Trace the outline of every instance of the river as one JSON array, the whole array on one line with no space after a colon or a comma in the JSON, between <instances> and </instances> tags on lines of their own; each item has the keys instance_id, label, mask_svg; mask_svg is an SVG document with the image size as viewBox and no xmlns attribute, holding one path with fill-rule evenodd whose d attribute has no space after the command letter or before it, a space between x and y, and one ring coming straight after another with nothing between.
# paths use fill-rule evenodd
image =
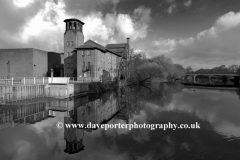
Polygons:
<instances>
[{"instance_id":1,"label":"river","mask_svg":"<svg viewBox=\"0 0 240 160\"><path fill-rule=\"evenodd\" d=\"M202 159L213 160L217 159L240 160L240 108L239 89L228 89L190 88L186 88L181 85L155 84L150 86L141 86L119 90L117 93L109 93L99 96L88 96L65 100L54 100L50 101L17 105L0 106L0 160L78 160L80 159L87 160L162 160L166 159L175 160ZM84 124L85 128L68 128L63 124ZM101 124L102 128L100 127L88 128L91 124ZM135 124L135 128L125 128L126 124ZM107 126L117 128L103 128Z\"/></svg>"}]
</instances>

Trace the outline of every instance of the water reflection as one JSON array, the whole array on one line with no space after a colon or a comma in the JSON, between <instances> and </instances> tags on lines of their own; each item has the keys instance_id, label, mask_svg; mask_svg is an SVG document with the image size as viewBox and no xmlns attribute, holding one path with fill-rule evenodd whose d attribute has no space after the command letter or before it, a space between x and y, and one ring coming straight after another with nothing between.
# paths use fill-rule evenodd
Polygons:
<instances>
[{"instance_id":1,"label":"water reflection","mask_svg":"<svg viewBox=\"0 0 240 160\"><path fill-rule=\"evenodd\" d=\"M84 104L79 106L75 106L73 112L70 111L64 118L64 124L83 124L85 127L89 124L103 124L107 123L113 118L118 119L122 119L127 122L129 121L129 117L126 113L126 99L123 94L119 92L120 94L109 93L105 94L99 98L95 98ZM85 129L77 128L67 128L65 125L64 130L64 138L66 142L66 148L64 152L71 154L77 153L84 150L83 140L85 131L86 132L91 132L94 130L98 129L97 127L93 128L95 127Z\"/></svg>"},{"instance_id":2,"label":"water reflection","mask_svg":"<svg viewBox=\"0 0 240 160\"><path fill-rule=\"evenodd\" d=\"M46 108L46 103L40 102L42 103L39 103L24 105L13 107L15 106L4 106L0 108L0 131L5 129L9 127L14 127L20 124L33 124L37 122L39 122L47 118L48 116L48 112Z\"/></svg>"},{"instance_id":3,"label":"water reflection","mask_svg":"<svg viewBox=\"0 0 240 160\"><path fill-rule=\"evenodd\" d=\"M66 150L65 148L64 152L70 154L74 154L79 152L83 150L84 150L85 145L84 147L83 143L84 131L85 130L73 128L68 128L64 127L64 138L66 142ZM69 117L64 117L64 124L73 124L73 123Z\"/></svg>"},{"instance_id":4,"label":"water reflection","mask_svg":"<svg viewBox=\"0 0 240 160\"><path fill-rule=\"evenodd\" d=\"M99 96L89 96L71 99L37 103L38 109L32 104L21 106L0 108L1 112L1 124L11 124L0 132L0 159L15 159L11 157L27 160L38 159L62 160L71 159L118 159L122 160L135 159L139 160L144 159L150 160L171 159L239 159L240 155L240 114L238 90L217 90L202 88L185 88L180 85L156 84L151 86L133 87L135 88L119 90L118 93L110 93ZM145 123L152 124L165 124L170 122L176 124L192 124L196 122L200 124L201 129L177 129L174 131L170 129L164 131L160 129L153 130L145 129L135 129L129 130L124 128L108 129L108 130L95 128L91 129L64 128L60 130L56 128L56 122L62 122L65 124L73 124L82 123L86 125L89 123L96 124L106 123L111 124L130 124L135 122L139 124ZM25 124L21 122L22 126L17 119L25 119ZM24 117L33 117L31 120ZM11 130L13 121L15 125Z\"/></svg>"}]
</instances>

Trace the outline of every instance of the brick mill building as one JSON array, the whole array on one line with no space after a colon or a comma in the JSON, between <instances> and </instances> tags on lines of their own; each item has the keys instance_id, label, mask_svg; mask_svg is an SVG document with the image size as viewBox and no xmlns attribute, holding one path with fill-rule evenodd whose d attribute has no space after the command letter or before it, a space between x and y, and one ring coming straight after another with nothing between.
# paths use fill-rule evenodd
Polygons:
<instances>
[{"instance_id":1,"label":"brick mill building","mask_svg":"<svg viewBox=\"0 0 240 160\"><path fill-rule=\"evenodd\" d=\"M64 35L64 53L60 53L50 52L32 48L1 49L0 50L0 77L1 79L13 77L42 77L51 76L51 71L53 71L53 77L91 77L97 79L105 77L113 79L113 78L125 73L124 65L126 64L127 54L129 50L129 38L126 43L116 44L110 44L103 46L91 40L84 41L83 27L84 23L78 19L72 18L64 20L66 24L66 29ZM63 63L64 65L64 72L63 69Z\"/></svg>"},{"instance_id":2,"label":"brick mill building","mask_svg":"<svg viewBox=\"0 0 240 160\"><path fill-rule=\"evenodd\" d=\"M105 47L91 40L89 40L84 43L83 27L84 23L77 19L73 18L74 19L67 19L63 21L66 23L66 30L64 34L64 77L89 77L98 79L104 77L113 78L117 77L120 73L119 71L125 71L120 67L124 66L129 48L129 39L127 39L127 43L117 44L109 44L105 46Z\"/></svg>"}]
</instances>

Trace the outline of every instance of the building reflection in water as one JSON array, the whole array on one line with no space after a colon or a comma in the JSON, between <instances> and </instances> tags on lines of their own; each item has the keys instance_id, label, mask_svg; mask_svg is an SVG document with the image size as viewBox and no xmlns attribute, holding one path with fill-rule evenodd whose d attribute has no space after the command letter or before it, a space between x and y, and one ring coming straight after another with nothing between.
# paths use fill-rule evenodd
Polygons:
<instances>
[{"instance_id":1,"label":"building reflection in water","mask_svg":"<svg viewBox=\"0 0 240 160\"><path fill-rule=\"evenodd\" d=\"M83 144L84 130L73 128L66 128L66 125L64 128L64 138L66 142L66 150L65 148L64 152L70 154L74 154L79 152L83 150L85 146ZM69 117L64 117L64 124L73 124L71 118Z\"/></svg>"},{"instance_id":2,"label":"building reflection in water","mask_svg":"<svg viewBox=\"0 0 240 160\"><path fill-rule=\"evenodd\" d=\"M0 131L1 131L10 127L14 127L20 124L33 124L37 122L39 122L47 118L48 118L48 112L46 108L46 103L42 102L38 103L18 106L2 106L0 110Z\"/></svg>"},{"instance_id":3,"label":"building reflection in water","mask_svg":"<svg viewBox=\"0 0 240 160\"><path fill-rule=\"evenodd\" d=\"M86 125L90 123L95 124L99 124L108 123L112 119L119 119L124 120L127 124L129 121L129 113L127 105L127 97L129 96L124 95L122 91L117 92L119 93L108 93L100 97L93 98L88 96L75 98L73 99L56 100L44 102L40 102L31 104L27 104L16 106L1 106L0 113L0 131L10 127L14 127L20 124L33 124L39 122L48 118L54 118L57 112L64 112L64 124L82 124ZM66 142L66 148L64 152L71 154L77 153L84 150L83 140L84 132L91 132L97 128L86 129L72 128L64 128L64 138Z\"/></svg>"},{"instance_id":4,"label":"building reflection in water","mask_svg":"<svg viewBox=\"0 0 240 160\"><path fill-rule=\"evenodd\" d=\"M106 123L113 118L119 119L123 119L125 122L129 122L129 117L127 113L126 105L125 107L126 101L122 99L124 98L122 97L117 97L112 93L108 94L106 94L100 98L97 98L86 103L80 106L76 106L74 107L74 111L68 114L67 115L64 119L64 124L84 124L85 126L90 123L95 124L99 124ZM91 132L97 128L86 129L74 128L66 128L66 126L65 125L64 132L64 138L66 141L66 147L65 152L71 154L77 153L83 150L84 150L83 140L84 134L84 132Z\"/></svg>"}]
</instances>

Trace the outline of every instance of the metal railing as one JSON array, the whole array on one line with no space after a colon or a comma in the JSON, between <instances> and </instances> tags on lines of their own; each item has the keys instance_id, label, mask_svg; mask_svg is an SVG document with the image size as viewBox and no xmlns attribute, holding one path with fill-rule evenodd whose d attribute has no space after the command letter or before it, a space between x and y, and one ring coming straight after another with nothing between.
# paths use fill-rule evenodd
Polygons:
<instances>
[{"instance_id":1,"label":"metal railing","mask_svg":"<svg viewBox=\"0 0 240 160\"><path fill-rule=\"evenodd\" d=\"M1 79L1 76L0 78L0 85L28 85L45 84L49 84L53 83L64 84L83 83L98 82L102 82L102 80L101 78L89 77L16 77ZM113 77L112 79L107 80L109 81L113 81Z\"/></svg>"},{"instance_id":2,"label":"metal railing","mask_svg":"<svg viewBox=\"0 0 240 160\"><path fill-rule=\"evenodd\" d=\"M11 77L13 78L1 79L0 80L0 85L25 85L40 84L48 84L49 80L48 82L48 77Z\"/></svg>"}]
</instances>

